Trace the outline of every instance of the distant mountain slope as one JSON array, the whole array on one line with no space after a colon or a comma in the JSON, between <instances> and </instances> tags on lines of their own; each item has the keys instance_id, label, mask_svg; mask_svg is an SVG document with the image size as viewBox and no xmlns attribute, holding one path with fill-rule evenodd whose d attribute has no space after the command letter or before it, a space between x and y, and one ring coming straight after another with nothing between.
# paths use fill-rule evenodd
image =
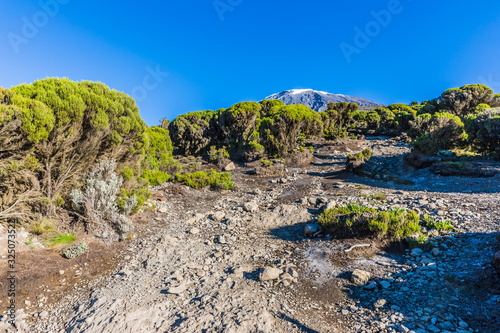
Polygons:
<instances>
[{"instance_id":1,"label":"distant mountain slope","mask_svg":"<svg viewBox=\"0 0 500 333\"><path fill-rule=\"evenodd\" d=\"M325 111L329 102L353 102L358 104L361 106L382 106L382 104L366 99L358 97L353 97L340 94L334 94L322 91L318 91L310 89L294 89L290 90L284 91L266 97L265 100L272 99L277 99L288 105L293 104L303 104L308 106L315 111Z\"/></svg>"}]
</instances>

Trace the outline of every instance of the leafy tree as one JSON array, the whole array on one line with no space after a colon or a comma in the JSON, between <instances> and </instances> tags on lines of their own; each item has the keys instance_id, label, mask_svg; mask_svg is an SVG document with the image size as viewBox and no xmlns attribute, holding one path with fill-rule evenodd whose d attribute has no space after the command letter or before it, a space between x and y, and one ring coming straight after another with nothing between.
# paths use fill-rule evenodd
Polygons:
<instances>
[{"instance_id":1,"label":"leafy tree","mask_svg":"<svg viewBox=\"0 0 500 333\"><path fill-rule=\"evenodd\" d=\"M464 124L459 117L451 114L442 112L443 113L437 113L427 118L426 123L422 125L422 128L427 128L428 130L414 140L413 145L417 151L427 154L434 154L442 150L452 149L458 147L464 143L467 138L467 135L464 129Z\"/></svg>"},{"instance_id":2,"label":"leafy tree","mask_svg":"<svg viewBox=\"0 0 500 333\"><path fill-rule=\"evenodd\" d=\"M285 156L293 152L293 150L299 148L301 137L310 137L320 135L323 131L323 125L321 117L318 112L311 110L308 106L298 104L294 105L278 106L271 108L266 117L262 119L259 130L261 135L262 143L269 154L276 155Z\"/></svg>"},{"instance_id":3,"label":"leafy tree","mask_svg":"<svg viewBox=\"0 0 500 333\"><path fill-rule=\"evenodd\" d=\"M470 85L466 85L458 88L449 89L442 93L440 100L440 108L447 110L451 113L463 117L474 112L475 108L480 104L489 104L494 100L495 96L492 89L482 84L474 84Z\"/></svg>"}]
</instances>

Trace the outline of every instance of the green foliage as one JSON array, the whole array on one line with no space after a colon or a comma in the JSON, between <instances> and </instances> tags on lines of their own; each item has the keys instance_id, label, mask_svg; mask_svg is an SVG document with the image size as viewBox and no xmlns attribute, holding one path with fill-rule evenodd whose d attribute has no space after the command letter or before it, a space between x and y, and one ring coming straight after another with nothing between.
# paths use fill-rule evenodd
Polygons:
<instances>
[{"instance_id":1,"label":"green foliage","mask_svg":"<svg viewBox=\"0 0 500 333\"><path fill-rule=\"evenodd\" d=\"M356 103L338 102L340 103L329 103L326 111L320 113L324 124L324 135L326 139L331 140L348 136L347 135L347 128L353 123L354 115L356 114L359 107Z\"/></svg>"},{"instance_id":2,"label":"green foliage","mask_svg":"<svg viewBox=\"0 0 500 333\"><path fill-rule=\"evenodd\" d=\"M371 233L378 236L388 236L395 239L400 240L421 231L419 223L420 219L417 213L411 210L400 210L378 211L363 206L355 205L347 205L345 206L326 210L318 217L318 221L323 228L330 229L337 232L352 234L367 233Z\"/></svg>"},{"instance_id":3,"label":"green foliage","mask_svg":"<svg viewBox=\"0 0 500 333\"><path fill-rule=\"evenodd\" d=\"M449 150L458 147L466 141L467 135L464 129L464 124L458 116L443 112L438 112L429 117L425 118L429 120L423 120L418 123L422 127L417 131L424 132L424 134L416 138L413 142L415 149L420 152L427 154L434 154L442 150Z\"/></svg>"},{"instance_id":4,"label":"green foliage","mask_svg":"<svg viewBox=\"0 0 500 333\"><path fill-rule=\"evenodd\" d=\"M53 247L59 245L65 244L69 244L73 243L76 239L76 236L73 234L57 234L49 239L45 244L46 245L50 247Z\"/></svg>"},{"instance_id":5,"label":"green foliage","mask_svg":"<svg viewBox=\"0 0 500 333\"><path fill-rule=\"evenodd\" d=\"M227 159L231 156L230 155L226 148L224 147L217 149L216 146L211 146L209 151L208 154L208 160L212 163L218 164L218 163Z\"/></svg>"},{"instance_id":6,"label":"green foliage","mask_svg":"<svg viewBox=\"0 0 500 333\"><path fill-rule=\"evenodd\" d=\"M251 151L254 152L260 152L264 151L264 146L259 143L255 140L250 142L249 141L249 146Z\"/></svg>"},{"instance_id":7,"label":"green foliage","mask_svg":"<svg viewBox=\"0 0 500 333\"><path fill-rule=\"evenodd\" d=\"M284 106L285 104L280 100L264 100L260 102L260 103L262 107L262 112L264 113L268 112L271 108L275 107Z\"/></svg>"},{"instance_id":8,"label":"green foliage","mask_svg":"<svg viewBox=\"0 0 500 333\"><path fill-rule=\"evenodd\" d=\"M148 169L144 169L146 170L143 170L142 177L146 180L147 180L149 184L154 186L156 185L160 185L170 180L171 176L168 173L158 170L153 171Z\"/></svg>"},{"instance_id":9,"label":"green foliage","mask_svg":"<svg viewBox=\"0 0 500 333\"><path fill-rule=\"evenodd\" d=\"M39 236L52 233L56 231L56 227L55 223L52 219L48 218L42 218L42 219L32 225L29 231L31 233Z\"/></svg>"},{"instance_id":10,"label":"green foliage","mask_svg":"<svg viewBox=\"0 0 500 333\"><path fill-rule=\"evenodd\" d=\"M439 108L446 110L451 113L463 117L474 112L477 106L481 104L489 104L495 99L494 94L492 89L482 84L473 84L471 85L467 85L457 88L449 89L442 93Z\"/></svg>"},{"instance_id":11,"label":"green foliage","mask_svg":"<svg viewBox=\"0 0 500 333\"><path fill-rule=\"evenodd\" d=\"M263 167L269 167L275 164L271 161L266 159L260 159L260 161Z\"/></svg>"},{"instance_id":12,"label":"green foliage","mask_svg":"<svg viewBox=\"0 0 500 333\"><path fill-rule=\"evenodd\" d=\"M259 130L262 144L269 155L283 156L287 156L300 147L302 141L306 138L320 135L323 131L323 124L320 114L303 105L288 105L274 107L267 113L265 118L261 119Z\"/></svg>"},{"instance_id":13,"label":"green foliage","mask_svg":"<svg viewBox=\"0 0 500 333\"><path fill-rule=\"evenodd\" d=\"M476 115L471 115L466 118L466 131L469 136L469 141L473 146L476 149L480 152L485 152L495 154L500 160L500 108L495 109L489 109Z\"/></svg>"},{"instance_id":14,"label":"green foliage","mask_svg":"<svg viewBox=\"0 0 500 333\"><path fill-rule=\"evenodd\" d=\"M200 189L209 186L215 190L223 189L221 190L227 190L234 187L235 183L231 181L231 174L226 172L219 173L215 170L210 170L208 173L204 171L197 171L193 173L186 173L182 174L180 173L175 176L176 181L196 189Z\"/></svg>"},{"instance_id":15,"label":"green foliage","mask_svg":"<svg viewBox=\"0 0 500 333\"><path fill-rule=\"evenodd\" d=\"M130 180L134 178L135 174L133 169L129 167L123 167L120 172L122 177L123 177L125 181Z\"/></svg>"},{"instance_id":16,"label":"green foliage","mask_svg":"<svg viewBox=\"0 0 500 333\"><path fill-rule=\"evenodd\" d=\"M423 218L426 227L430 229L434 229L438 231L454 231L455 229L456 228L452 225L450 220L447 220L437 221L433 219L427 215Z\"/></svg>"},{"instance_id":17,"label":"green foliage","mask_svg":"<svg viewBox=\"0 0 500 333\"><path fill-rule=\"evenodd\" d=\"M362 161L366 161L370 159L372 157L373 153L370 148L367 148L362 151L358 153L354 154L348 154L347 157L348 160Z\"/></svg>"}]
</instances>

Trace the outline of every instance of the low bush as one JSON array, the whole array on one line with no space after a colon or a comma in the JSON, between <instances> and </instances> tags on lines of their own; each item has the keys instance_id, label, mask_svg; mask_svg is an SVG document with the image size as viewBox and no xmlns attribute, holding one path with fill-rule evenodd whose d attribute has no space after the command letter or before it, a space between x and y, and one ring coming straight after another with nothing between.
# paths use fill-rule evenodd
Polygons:
<instances>
[{"instance_id":1,"label":"low bush","mask_svg":"<svg viewBox=\"0 0 500 333\"><path fill-rule=\"evenodd\" d=\"M56 227L55 222L51 219L43 217L40 221L39 221L32 225L29 231L33 234L36 235L41 236L43 235L52 233L56 231Z\"/></svg>"},{"instance_id":2,"label":"low bush","mask_svg":"<svg viewBox=\"0 0 500 333\"><path fill-rule=\"evenodd\" d=\"M381 237L386 236L398 240L404 239L409 236L420 232L421 228L419 224L420 218L418 214L412 210L396 209L385 211L379 211L363 206L353 205L344 206L326 210L318 217L318 221L322 227L328 230L346 235L371 234Z\"/></svg>"},{"instance_id":3,"label":"low bush","mask_svg":"<svg viewBox=\"0 0 500 333\"><path fill-rule=\"evenodd\" d=\"M204 188L208 186L215 190L220 190L218 189L226 190L230 189L234 187L235 183L231 181L231 174L227 172L218 172L215 170L210 170L208 173L204 171L197 171L193 173L188 173L180 174L180 173L175 176L176 181L184 184L193 188L198 189Z\"/></svg>"},{"instance_id":4,"label":"low bush","mask_svg":"<svg viewBox=\"0 0 500 333\"><path fill-rule=\"evenodd\" d=\"M86 252L88 248L88 244L84 242L83 242L76 245L70 247L63 251L63 256L68 259L72 259L77 257L80 256Z\"/></svg>"},{"instance_id":5,"label":"low bush","mask_svg":"<svg viewBox=\"0 0 500 333\"><path fill-rule=\"evenodd\" d=\"M89 173L82 189L73 190L70 195L75 208L85 217L85 225L87 229L92 231L96 236L107 239L114 238L122 239L132 228L130 221L120 212L116 202L119 194L123 179L115 173L116 166L116 162L111 160L104 160L91 169ZM123 205L128 206L131 201L135 201L134 199L129 199L130 201Z\"/></svg>"},{"instance_id":6,"label":"low bush","mask_svg":"<svg viewBox=\"0 0 500 333\"><path fill-rule=\"evenodd\" d=\"M370 159L371 158L373 153L372 152L369 148L367 148L362 151L358 153L354 154L348 154L347 157L348 160L362 161L366 161Z\"/></svg>"}]
</instances>

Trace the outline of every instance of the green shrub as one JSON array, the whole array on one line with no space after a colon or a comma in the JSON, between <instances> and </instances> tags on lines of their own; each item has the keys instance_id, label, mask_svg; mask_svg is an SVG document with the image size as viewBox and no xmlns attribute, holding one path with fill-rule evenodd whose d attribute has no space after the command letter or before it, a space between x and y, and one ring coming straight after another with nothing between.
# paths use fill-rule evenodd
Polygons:
<instances>
[{"instance_id":1,"label":"green shrub","mask_svg":"<svg viewBox=\"0 0 500 333\"><path fill-rule=\"evenodd\" d=\"M369 148L367 148L362 151L358 153L354 154L348 154L347 157L348 160L362 161L366 161L370 159L371 158L373 153L372 152Z\"/></svg>"},{"instance_id":2,"label":"green shrub","mask_svg":"<svg viewBox=\"0 0 500 333\"><path fill-rule=\"evenodd\" d=\"M32 225L32 226L29 231L31 233L39 236L52 233L56 231L56 225L54 221L52 219L43 217L40 221L39 221Z\"/></svg>"},{"instance_id":3,"label":"green shrub","mask_svg":"<svg viewBox=\"0 0 500 333\"><path fill-rule=\"evenodd\" d=\"M210 170L208 173L204 171L197 171L193 173L186 173L182 174L180 173L175 176L176 181L196 189L200 189L209 186L213 189L217 190L220 189L227 190L234 187L235 183L231 181L231 174L226 172L222 172L220 173L214 170Z\"/></svg>"},{"instance_id":4,"label":"green shrub","mask_svg":"<svg viewBox=\"0 0 500 333\"><path fill-rule=\"evenodd\" d=\"M143 172L142 177L147 180L149 184L154 186L163 184L164 183L170 180L171 176L167 173L162 171L156 170L158 171L153 171L146 169Z\"/></svg>"},{"instance_id":5,"label":"green shrub","mask_svg":"<svg viewBox=\"0 0 500 333\"><path fill-rule=\"evenodd\" d=\"M272 161L265 159L260 159L260 161L263 167L269 167L273 165L274 163Z\"/></svg>"},{"instance_id":6,"label":"green shrub","mask_svg":"<svg viewBox=\"0 0 500 333\"><path fill-rule=\"evenodd\" d=\"M448 150L459 147L464 143L467 138L467 135L464 129L464 124L460 118L449 113L437 112L429 118L427 116L427 121L422 123L421 126L427 130L424 134L416 138L413 142L415 149L420 152L426 154L435 154L442 150Z\"/></svg>"},{"instance_id":7,"label":"green shrub","mask_svg":"<svg viewBox=\"0 0 500 333\"><path fill-rule=\"evenodd\" d=\"M224 147L217 149L216 146L211 146L209 151L208 154L208 158L209 162L216 164L217 164L229 158L231 156L230 155L226 148Z\"/></svg>"},{"instance_id":8,"label":"green shrub","mask_svg":"<svg viewBox=\"0 0 500 333\"><path fill-rule=\"evenodd\" d=\"M318 221L323 228L330 229L334 231L354 235L364 233L370 233L379 236L387 236L399 240L420 232L421 228L419 224L420 219L418 214L414 211L401 209L385 211L378 211L363 206L355 205L348 205L326 210L318 217Z\"/></svg>"}]
</instances>

